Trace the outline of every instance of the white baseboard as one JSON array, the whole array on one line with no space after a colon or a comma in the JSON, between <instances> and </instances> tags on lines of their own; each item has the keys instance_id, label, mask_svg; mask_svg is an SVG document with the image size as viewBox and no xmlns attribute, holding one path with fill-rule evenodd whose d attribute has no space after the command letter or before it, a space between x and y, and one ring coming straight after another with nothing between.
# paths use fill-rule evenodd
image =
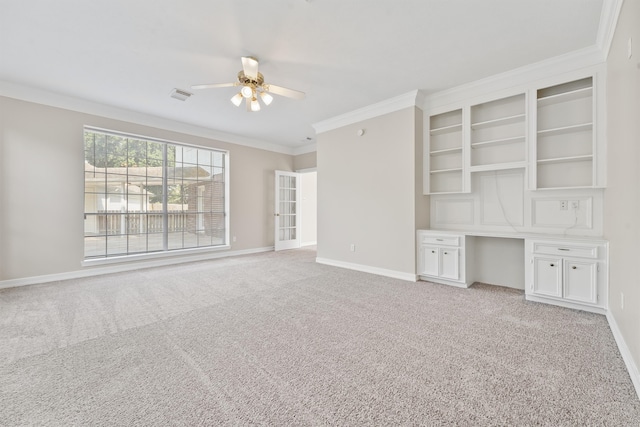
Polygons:
<instances>
[{"instance_id":1,"label":"white baseboard","mask_svg":"<svg viewBox=\"0 0 640 427\"><path fill-rule=\"evenodd\" d=\"M609 325L626 366L639 399L640 399L640 373L630 351L612 314L609 311L606 315Z\"/></svg>"},{"instance_id":2,"label":"white baseboard","mask_svg":"<svg viewBox=\"0 0 640 427\"><path fill-rule=\"evenodd\" d=\"M316 262L322 264L358 271L379 275L402 280L416 282L418 277L414 274L380 268L364 265L339 261L323 258L316 258Z\"/></svg>"},{"instance_id":3,"label":"white baseboard","mask_svg":"<svg viewBox=\"0 0 640 427\"><path fill-rule=\"evenodd\" d=\"M301 243L300 247L312 246L317 245L317 242L315 241L311 241L313 242L307 242Z\"/></svg>"},{"instance_id":4,"label":"white baseboard","mask_svg":"<svg viewBox=\"0 0 640 427\"><path fill-rule=\"evenodd\" d=\"M0 289L32 285L79 278L122 272L155 267L222 258L273 251L274 246L232 251L202 253L193 255L183 256L169 257L147 261L130 262L102 267L93 267L69 272L52 274L0 281Z\"/></svg>"}]
</instances>

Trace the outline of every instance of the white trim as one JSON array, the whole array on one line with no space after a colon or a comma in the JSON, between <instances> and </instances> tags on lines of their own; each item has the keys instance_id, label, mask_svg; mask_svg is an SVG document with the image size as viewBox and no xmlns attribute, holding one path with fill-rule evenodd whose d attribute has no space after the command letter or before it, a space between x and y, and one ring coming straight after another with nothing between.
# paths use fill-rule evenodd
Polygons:
<instances>
[{"instance_id":1,"label":"white trim","mask_svg":"<svg viewBox=\"0 0 640 427\"><path fill-rule=\"evenodd\" d=\"M303 247L308 246L312 246L317 245L317 241L313 241L311 242L307 242L301 243L301 245L299 246Z\"/></svg>"},{"instance_id":2,"label":"white trim","mask_svg":"<svg viewBox=\"0 0 640 427\"><path fill-rule=\"evenodd\" d=\"M525 300L528 301L550 305L554 305L566 308L594 313L599 314L606 315L607 309L601 306L589 306L585 304L574 303L570 301L557 299L553 298L547 298L529 294L525 294Z\"/></svg>"},{"instance_id":3,"label":"white trim","mask_svg":"<svg viewBox=\"0 0 640 427\"><path fill-rule=\"evenodd\" d=\"M435 277L423 275L419 275L418 280L433 284L439 284L461 288L465 289L469 288L469 284L465 282L456 281L444 279L440 277Z\"/></svg>"},{"instance_id":4,"label":"white trim","mask_svg":"<svg viewBox=\"0 0 640 427\"><path fill-rule=\"evenodd\" d=\"M618 20L624 0L605 0L603 3L598 31L596 40L596 44L602 52L603 58L606 62L610 50Z\"/></svg>"},{"instance_id":5,"label":"white trim","mask_svg":"<svg viewBox=\"0 0 640 427\"><path fill-rule=\"evenodd\" d=\"M243 146L285 154L293 155L295 148L234 134L227 133L206 128L148 114L98 103L75 97L60 94L37 88L25 86L0 80L0 95L11 98L98 116L111 119L124 121L165 130L173 131ZM91 126L90 122L84 124Z\"/></svg>"},{"instance_id":6,"label":"white trim","mask_svg":"<svg viewBox=\"0 0 640 427\"><path fill-rule=\"evenodd\" d=\"M211 247L189 248L184 249L145 253L118 256L114 256L102 258L94 258L84 259L81 263L81 267L89 267L89 268L102 265L117 264L132 262L138 262L157 259L162 259L189 256L196 256L202 254L209 254L217 252L227 251L232 248L228 245L222 245Z\"/></svg>"},{"instance_id":7,"label":"white trim","mask_svg":"<svg viewBox=\"0 0 640 427\"><path fill-rule=\"evenodd\" d=\"M317 144L315 143L312 143L299 147L293 149L292 155L296 156L298 155L305 154L317 151Z\"/></svg>"},{"instance_id":8,"label":"white trim","mask_svg":"<svg viewBox=\"0 0 640 427\"><path fill-rule=\"evenodd\" d=\"M0 281L0 289L32 285L65 280L101 275L162 266L215 259L251 254L273 251L274 246L242 250L219 252L211 252L203 254L184 256L175 256L172 258L157 259L152 261L144 261L132 263L120 264L103 267L87 268L80 270L70 272L53 274Z\"/></svg>"},{"instance_id":9,"label":"white trim","mask_svg":"<svg viewBox=\"0 0 640 427\"><path fill-rule=\"evenodd\" d=\"M640 373L636 364L628 347L613 315L609 311L606 315L607 320L622 357L624 361L639 399L640 399Z\"/></svg>"},{"instance_id":10,"label":"white trim","mask_svg":"<svg viewBox=\"0 0 640 427\"><path fill-rule=\"evenodd\" d=\"M422 102L422 96L418 97L419 91L415 90L362 108L347 113L312 124L317 134L325 132L369 119L387 114L407 108L417 106L416 102L419 97Z\"/></svg>"},{"instance_id":11,"label":"white trim","mask_svg":"<svg viewBox=\"0 0 640 427\"><path fill-rule=\"evenodd\" d=\"M364 265L340 261L317 257L316 259L316 263L352 270L388 277L407 281L416 282L418 277L414 274L380 268Z\"/></svg>"},{"instance_id":12,"label":"white trim","mask_svg":"<svg viewBox=\"0 0 640 427\"><path fill-rule=\"evenodd\" d=\"M317 167L310 167L312 168L307 168L299 169L295 170L296 173L300 173L302 174L306 173L317 172Z\"/></svg>"},{"instance_id":13,"label":"white trim","mask_svg":"<svg viewBox=\"0 0 640 427\"><path fill-rule=\"evenodd\" d=\"M422 111L430 111L438 107L446 106L489 94L493 94L508 89L510 93L517 89L516 93L521 90L520 86L530 86L536 81L595 66L603 63L602 51L595 46L586 48L564 54L508 71L445 90L426 96L422 106Z\"/></svg>"}]
</instances>

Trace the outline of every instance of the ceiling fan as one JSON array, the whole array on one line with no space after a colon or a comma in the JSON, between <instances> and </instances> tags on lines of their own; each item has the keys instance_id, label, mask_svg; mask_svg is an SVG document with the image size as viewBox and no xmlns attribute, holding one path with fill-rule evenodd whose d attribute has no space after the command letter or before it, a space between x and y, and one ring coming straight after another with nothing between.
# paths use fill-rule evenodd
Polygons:
<instances>
[{"instance_id":1,"label":"ceiling fan","mask_svg":"<svg viewBox=\"0 0 640 427\"><path fill-rule=\"evenodd\" d=\"M240 92L232 97L231 101L235 106L239 107L244 99L246 102L247 111L255 112L260 110L259 97L265 105L269 105L273 100L272 94L279 95L295 99L302 99L305 95L303 92L265 83L263 75L258 70L259 63L257 59L252 57L241 57L243 69L237 73L237 81L232 83L208 84L194 85L191 89L203 89L241 86Z\"/></svg>"}]
</instances>

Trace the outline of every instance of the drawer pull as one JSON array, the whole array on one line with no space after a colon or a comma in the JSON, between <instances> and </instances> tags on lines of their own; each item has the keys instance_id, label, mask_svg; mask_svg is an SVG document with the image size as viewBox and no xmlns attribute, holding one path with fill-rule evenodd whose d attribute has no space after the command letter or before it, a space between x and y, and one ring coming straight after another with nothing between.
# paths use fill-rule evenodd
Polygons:
<instances>
[{"instance_id":1,"label":"drawer pull","mask_svg":"<svg viewBox=\"0 0 640 427\"><path fill-rule=\"evenodd\" d=\"M440 241L444 241L444 239L438 238L435 240Z\"/></svg>"},{"instance_id":2,"label":"drawer pull","mask_svg":"<svg viewBox=\"0 0 640 427\"><path fill-rule=\"evenodd\" d=\"M555 267L555 264L551 263L550 265L551 267Z\"/></svg>"},{"instance_id":3,"label":"drawer pull","mask_svg":"<svg viewBox=\"0 0 640 427\"><path fill-rule=\"evenodd\" d=\"M563 251L570 251L570 249L564 248L558 248L558 250Z\"/></svg>"}]
</instances>

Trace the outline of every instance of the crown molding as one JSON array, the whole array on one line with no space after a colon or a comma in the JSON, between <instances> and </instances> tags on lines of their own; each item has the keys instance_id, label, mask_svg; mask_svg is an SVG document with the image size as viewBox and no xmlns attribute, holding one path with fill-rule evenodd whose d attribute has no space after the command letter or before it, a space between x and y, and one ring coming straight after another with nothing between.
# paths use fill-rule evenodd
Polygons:
<instances>
[{"instance_id":1,"label":"crown molding","mask_svg":"<svg viewBox=\"0 0 640 427\"><path fill-rule=\"evenodd\" d=\"M469 99L482 96L488 93L494 93L498 91L529 84L535 81L603 64L602 52L596 45L574 51L491 76L425 96L421 106L424 111Z\"/></svg>"},{"instance_id":2,"label":"crown molding","mask_svg":"<svg viewBox=\"0 0 640 427\"><path fill-rule=\"evenodd\" d=\"M98 116L181 133L216 140L227 143L290 155L294 155L294 148L238 135L217 131L207 128L170 119L98 103L45 90L0 80L0 96L6 97Z\"/></svg>"},{"instance_id":3,"label":"crown molding","mask_svg":"<svg viewBox=\"0 0 640 427\"><path fill-rule=\"evenodd\" d=\"M292 154L295 156L309 153L318 151L317 150L317 144L315 143L312 143L299 147L294 148Z\"/></svg>"},{"instance_id":4,"label":"crown molding","mask_svg":"<svg viewBox=\"0 0 640 427\"><path fill-rule=\"evenodd\" d=\"M604 0L603 3L598 33L596 40L596 44L603 54L603 60L607 59L610 50L618 20L624 0Z\"/></svg>"},{"instance_id":5,"label":"crown molding","mask_svg":"<svg viewBox=\"0 0 640 427\"><path fill-rule=\"evenodd\" d=\"M317 134L325 132L376 117L398 111L405 108L417 106L416 102L419 97L420 91L415 90L362 108L347 113L312 124Z\"/></svg>"}]
</instances>

